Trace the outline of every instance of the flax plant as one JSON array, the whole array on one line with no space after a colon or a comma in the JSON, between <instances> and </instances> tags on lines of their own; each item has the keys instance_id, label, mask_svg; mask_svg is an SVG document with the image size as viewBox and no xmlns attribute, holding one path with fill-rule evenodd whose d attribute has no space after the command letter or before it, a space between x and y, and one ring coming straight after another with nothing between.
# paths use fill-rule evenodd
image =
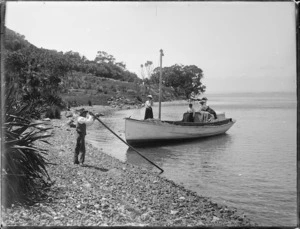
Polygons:
<instances>
[{"instance_id":1,"label":"flax plant","mask_svg":"<svg viewBox=\"0 0 300 229\"><path fill-rule=\"evenodd\" d=\"M7 207L15 201L29 203L36 199L41 193L42 187L47 187L50 183L50 178L47 172L46 168L48 161L45 157L47 153L47 150L42 148L45 143L49 144L46 139L52 135L48 132L50 128L45 127L43 122L34 122L29 118L30 116L29 112L33 111L35 104L33 103L21 103L16 100L13 94L14 90L10 89L6 96L6 100L5 121L3 126L5 139L4 140L4 152L2 152L2 192L3 196L2 203Z\"/></svg>"}]
</instances>

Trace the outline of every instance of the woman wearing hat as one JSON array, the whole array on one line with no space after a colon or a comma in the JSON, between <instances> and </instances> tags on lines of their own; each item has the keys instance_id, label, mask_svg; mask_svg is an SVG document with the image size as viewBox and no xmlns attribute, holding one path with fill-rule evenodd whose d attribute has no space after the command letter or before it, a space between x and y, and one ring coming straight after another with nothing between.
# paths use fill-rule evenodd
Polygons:
<instances>
[{"instance_id":1,"label":"woman wearing hat","mask_svg":"<svg viewBox=\"0 0 300 229\"><path fill-rule=\"evenodd\" d=\"M148 100L145 103L145 107L146 107L144 120L152 118L150 119L153 119L153 114L152 107L153 105L152 96L150 95L147 96Z\"/></svg>"},{"instance_id":2,"label":"woman wearing hat","mask_svg":"<svg viewBox=\"0 0 300 229\"><path fill-rule=\"evenodd\" d=\"M200 112L203 111L209 112L214 118L215 119L217 119L217 115L215 111L206 104L207 98L206 100L202 100L199 102L201 107L200 110Z\"/></svg>"},{"instance_id":3,"label":"woman wearing hat","mask_svg":"<svg viewBox=\"0 0 300 229\"><path fill-rule=\"evenodd\" d=\"M74 156L74 161L73 159L74 164L78 164L83 165L85 158L85 140L86 130L86 126L93 124L95 118L91 115L89 113L87 110L81 109L80 112L79 116L77 119L76 131L77 133L76 142L76 146ZM78 157L79 155L79 159L78 161Z\"/></svg>"},{"instance_id":4,"label":"woman wearing hat","mask_svg":"<svg viewBox=\"0 0 300 229\"><path fill-rule=\"evenodd\" d=\"M200 111L205 111L206 109L207 103L207 99L208 98L204 97L200 100L199 105L200 103L200 107L199 111L202 112Z\"/></svg>"}]
</instances>

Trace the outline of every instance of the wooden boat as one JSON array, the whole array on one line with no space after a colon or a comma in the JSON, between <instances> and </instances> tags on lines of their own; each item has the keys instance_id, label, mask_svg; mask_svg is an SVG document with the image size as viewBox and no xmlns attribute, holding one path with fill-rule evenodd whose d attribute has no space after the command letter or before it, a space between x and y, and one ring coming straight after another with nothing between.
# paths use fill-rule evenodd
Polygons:
<instances>
[{"instance_id":1,"label":"wooden boat","mask_svg":"<svg viewBox=\"0 0 300 229\"><path fill-rule=\"evenodd\" d=\"M127 143L134 145L147 143L154 142L176 140L194 139L222 134L229 130L236 121L230 118L226 118L224 113L216 115L218 116L218 119L208 122L202 118L205 116L205 112L196 112L194 122L187 122L187 113L185 113L181 121L161 121L161 96L162 60L163 52L164 51L160 50L160 73L159 96L159 119L154 119L140 120L129 118L125 118L125 136Z\"/></svg>"},{"instance_id":2,"label":"wooden boat","mask_svg":"<svg viewBox=\"0 0 300 229\"><path fill-rule=\"evenodd\" d=\"M225 114L218 114L218 120L211 122L207 122L205 123L197 121L197 117L202 115L196 111L195 118L195 122L175 121L162 121L158 119L154 119L140 120L129 118L125 118L125 135L126 141L130 144L134 145L150 143L162 141L179 140L183 140L200 138L222 134L229 130L236 121L230 118L225 118Z\"/></svg>"}]
</instances>

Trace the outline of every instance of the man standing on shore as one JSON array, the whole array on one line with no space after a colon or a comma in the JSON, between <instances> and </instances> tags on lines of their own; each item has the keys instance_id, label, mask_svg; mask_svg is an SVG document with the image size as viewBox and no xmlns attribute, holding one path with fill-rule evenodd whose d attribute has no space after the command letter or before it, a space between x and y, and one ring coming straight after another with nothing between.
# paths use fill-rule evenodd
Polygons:
<instances>
[{"instance_id":1,"label":"man standing on shore","mask_svg":"<svg viewBox=\"0 0 300 229\"><path fill-rule=\"evenodd\" d=\"M74 154L74 161L73 159L74 164L80 164L82 167L85 159L85 143L86 127L93 124L94 120L95 120L94 116L90 115L90 114L87 110L81 109L80 112L79 116L77 119L76 130L77 134L76 139L76 146ZM78 157L79 155L79 159L78 161Z\"/></svg>"}]
</instances>

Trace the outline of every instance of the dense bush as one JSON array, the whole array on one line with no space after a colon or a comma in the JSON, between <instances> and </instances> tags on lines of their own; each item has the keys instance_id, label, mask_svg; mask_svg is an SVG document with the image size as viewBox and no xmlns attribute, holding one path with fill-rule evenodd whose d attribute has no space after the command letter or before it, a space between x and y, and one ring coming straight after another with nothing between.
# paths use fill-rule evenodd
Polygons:
<instances>
[{"instance_id":1,"label":"dense bush","mask_svg":"<svg viewBox=\"0 0 300 229\"><path fill-rule=\"evenodd\" d=\"M61 117L61 111L60 107L54 105L54 106L49 107L45 114L46 119L47 118L54 119L60 119Z\"/></svg>"},{"instance_id":2,"label":"dense bush","mask_svg":"<svg viewBox=\"0 0 300 229\"><path fill-rule=\"evenodd\" d=\"M41 195L41 188L47 187L51 184L49 176L46 169L47 161L44 156L47 152L47 150L41 148L36 145L36 142L41 141L48 143L44 140L52 135L47 132L50 128L41 127L41 123L33 123L30 119L23 116L23 112L33 109L34 104L22 104L16 101L12 88L6 96L6 100L5 119L3 127L4 135L4 152L2 152L2 192L4 197L2 203L4 206L8 206L16 201L20 202L31 203L38 199Z\"/></svg>"},{"instance_id":3,"label":"dense bush","mask_svg":"<svg viewBox=\"0 0 300 229\"><path fill-rule=\"evenodd\" d=\"M103 91L103 87L98 87L97 90L98 93L102 93Z\"/></svg>"},{"instance_id":4,"label":"dense bush","mask_svg":"<svg viewBox=\"0 0 300 229\"><path fill-rule=\"evenodd\" d=\"M139 102L143 102L142 98L139 96L136 97L136 98Z\"/></svg>"},{"instance_id":5,"label":"dense bush","mask_svg":"<svg viewBox=\"0 0 300 229\"><path fill-rule=\"evenodd\" d=\"M132 90L133 89L129 89L128 88L127 93L132 95L136 94L136 91Z\"/></svg>"}]
</instances>

